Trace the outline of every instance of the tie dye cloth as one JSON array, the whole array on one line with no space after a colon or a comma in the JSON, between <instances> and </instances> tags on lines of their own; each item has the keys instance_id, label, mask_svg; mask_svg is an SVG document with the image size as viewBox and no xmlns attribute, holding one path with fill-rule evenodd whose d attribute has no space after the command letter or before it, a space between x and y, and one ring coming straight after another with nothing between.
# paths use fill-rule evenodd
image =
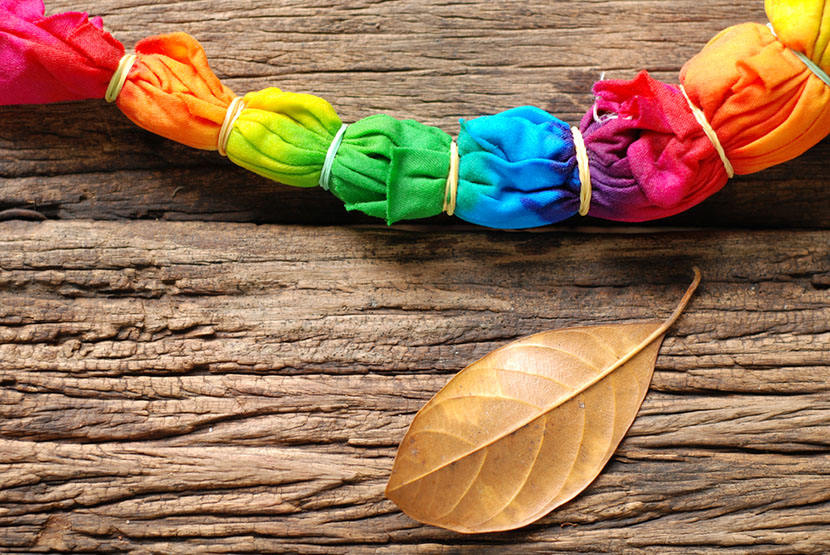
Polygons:
<instances>
[{"instance_id":1,"label":"tie dye cloth","mask_svg":"<svg viewBox=\"0 0 830 555\"><path fill-rule=\"evenodd\" d=\"M377 114L345 126L329 103L317 97L270 88L239 98L212 73L202 46L184 32L151 37L138 42L133 58L126 59L124 46L103 29L101 20L73 11L46 17L42 0L0 0L0 104L33 104L106 97L116 83L116 104L135 124L164 137L199 149L218 150L239 166L284 184L300 187L322 186L343 201L346 207L392 222L434 216L445 211L471 223L494 228L515 229L549 225L579 213L610 220L633 222L666 217L688 209L721 189L732 174L750 174L799 156L830 133L830 8L830 0L766 0L770 26L748 23L723 30L681 69L680 85L661 83L643 72L631 80L604 80L594 84L595 103L575 128L540 109L526 106L462 122L457 142L438 128Z\"/></svg>"}]
</instances>

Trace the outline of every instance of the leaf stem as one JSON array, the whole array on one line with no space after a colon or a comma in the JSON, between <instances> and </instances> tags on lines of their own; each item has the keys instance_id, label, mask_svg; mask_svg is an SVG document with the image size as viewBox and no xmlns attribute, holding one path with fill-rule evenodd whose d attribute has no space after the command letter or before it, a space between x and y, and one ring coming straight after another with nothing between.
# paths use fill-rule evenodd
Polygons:
<instances>
[{"instance_id":1,"label":"leaf stem","mask_svg":"<svg viewBox=\"0 0 830 555\"><path fill-rule=\"evenodd\" d=\"M683 312L700 283L702 278L701 272L697 267L693 267L694 274L694 278L684 295L671 315L653 332L636 347L594 378L582 391L586 390L600 381L614 371L628 362L654 341L666 333L669 328L673 325Z\"/></svg>"},{"instance_id":2,"label":"leaf stem","mask_svg":"<svg viewBox=\"0 0 830 555\"><path fill-rule=\"evenodd\" d=\"M684 295L671 315L658 330L667 331L676 321L684 311L690 300L700 284L702 277L701 272L698 267L693 267L694 277L693 281L688 288Z\"/></svg>"}]
</instances>

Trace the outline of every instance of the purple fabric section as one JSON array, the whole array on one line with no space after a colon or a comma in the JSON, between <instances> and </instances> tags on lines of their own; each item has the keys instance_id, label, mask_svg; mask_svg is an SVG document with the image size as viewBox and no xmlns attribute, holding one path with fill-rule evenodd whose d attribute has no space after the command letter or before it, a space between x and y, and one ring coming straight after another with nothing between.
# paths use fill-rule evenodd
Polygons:
<instances>
[{"instance_id":1,"label":"purple fabric section","mask_svg":"<svg viewBox=\"0 0 830 555\"><path fill-rule=\"evenodd\" d=\"M690 208L721 189L727 180L725 169L713 146L694 117L678 87L654 80L646 72L642 72L631 81L612 80L595 83L596 111L592 110L583 118L580 127L584 137L590 162L592 189L591 216L611 220L636 222L668 217Z\"/></svg>"}]
</instances>

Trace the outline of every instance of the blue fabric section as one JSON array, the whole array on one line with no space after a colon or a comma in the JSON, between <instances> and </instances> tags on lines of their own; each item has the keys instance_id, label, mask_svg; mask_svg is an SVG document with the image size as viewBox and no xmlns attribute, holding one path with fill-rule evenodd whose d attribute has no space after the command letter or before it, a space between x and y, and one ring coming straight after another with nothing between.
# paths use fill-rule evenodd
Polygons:
<instances>
[{"instance_id":1,"label":"blue fabric section","mask_svg":"<svg viewBox=\"0 0 830 555\"><path fill-rule=\"evenodd\" d=\"M569 125L542 110L528 105L512 109L497 115L481 117L469 121L461 120L461 131L457 142L460 156L459 179L455 215L464 220L479 225L502 229L518 229L548 225L570 217L578 212L580 186L572 136Z\"/></svg>"}]
</instances>

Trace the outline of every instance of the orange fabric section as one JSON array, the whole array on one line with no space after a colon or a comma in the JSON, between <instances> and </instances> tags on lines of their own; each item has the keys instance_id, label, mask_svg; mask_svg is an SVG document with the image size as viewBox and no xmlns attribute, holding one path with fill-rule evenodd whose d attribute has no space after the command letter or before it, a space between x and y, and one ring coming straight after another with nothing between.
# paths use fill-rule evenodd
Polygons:
<instances>
[{"instance_id":1,"label":"orange fabric section","mask_svg":"<svg viewBox=\"0 0 830 555\"><path fill-rule=\"evenodd\" d=\"M210 69L203 47L194 39L184 32L146 38L136 45L137 60L117 100L117 104L124 114L137 125L154 133L194 148L216 151L218 137L228 106L235 96L233 92L222 84Z\"/></svg>"},{"instance_id":2,"label":"orange fabric section","mask_svg":"<svg viewBox=\"0 0 830 555\"><path fill-rule=\"evenodd\" d=\"M737 174L753 173L795 158L816 144L830 132L830 89L764 25L747 23L728 28L713 38L700 53L685 64L681 72L681 80L692 102L701 109L716 132Z\"/></svg>"}]
</instances>

